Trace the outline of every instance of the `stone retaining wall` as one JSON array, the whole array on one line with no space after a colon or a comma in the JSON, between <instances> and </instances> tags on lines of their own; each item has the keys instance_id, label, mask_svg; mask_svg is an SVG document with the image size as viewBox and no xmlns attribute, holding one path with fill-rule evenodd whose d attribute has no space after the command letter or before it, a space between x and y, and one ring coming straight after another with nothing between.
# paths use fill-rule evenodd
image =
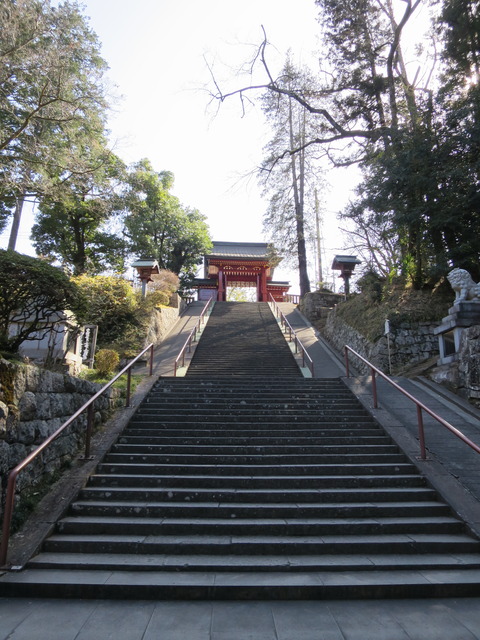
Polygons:
<instances>
[{"instance_id":1,"label":"stone retaining wall","mask_svg":"<svg viewBox=\"0 0 480 640\"><path fill-rule=\"evenodd\" d=\"M480 325L474 325L463 330L460 341L460 346L457 359L449 364L441 364L432 372L431 377L434 381L447 387L476 406L480 408Z\"/></svg>"},{"instance_id":2,"label":"stone retaining wall","mask_svg":"<svg viewBox=\"0 0 480 640\"><path fill-rule=\"evenodd\" d=\"M0 515L3 509L8 473L33 450L55 431L102 386L67 375L41 369L33 365L19 364L0 359L0 473L2 497ZM84 437L86 424L85 413L44 451L42 456L21 473L17 482L18 493L30 488L68 463L81 449ZM118 392L112 389L95 402L95 421L97 425L106 420L118 396Z\"/></svg>"},{"instance_id":3,"label":"stone retaining wall","mask_svg":"<svg viewBox=\"0 0 480 640\"><path fill-rule=\"evenodd\" d=\"M323 333L326 339L338 350L343 352L344 345L348 345L376 366L388 373L391 365L392 374L405 368L439 355L438 338L434 334L434 330L438 323L421 322L417 323L403 323L396 327L391 327L389 339L384 335L374 342L370 342L362 335L350 326L333 310L329 311ZM368 368L359 361L352 361L356 369L365 374Z\"/></svg>"},{"instance_id":4,"label":"stone retaining wall","mask_svg":"<svg viewBox=\"0 0 480 640\"><path fill-rule=\"evenodd\" d=\"M167 307L169 308L154 309L151 314L149 325L147 331L145 342L145 346L151 343L158 344L163 340L177 320L185 307L183 301L180 301L178 308Z\"/></svg>"},{"instance_id":5,"label":"stone retaining wall","mask_svg":"<svg viewBox=\"0 0 480 640\"><path fill-rule=\"evenodd\" d=\"M8 473L43 441L53 433L79 408L100 389L100 385L65 374L48 371L32 365L13 363L0 358L0 486L1 492L0 517L3 511ZM28 494L33 487L62 468L82 451L86 426L86 413L84 413L27 468L18 476L17 489L19 496ZM176 307L152 310L144 345L151 343L158 344L165 338L185 308L185 302L178 298ZM111 389L95 402L95 425L105 422L118 401L119 392Z\"/></svg>"},{"instance_id":6,"label":"stone retaining wall","mask_svg":"<svg viewBox=\"0 0 480 640\"><path fill-rule=\"evenodd\" d=\"M331 309L344 300L344 295L328 292L318 291L308 293L300 299L299 307L300 311L310 320L315 327L322 331L324 327Z\"/></svg>"},{"instance_id":7,"label":"stone retaining wall","mask_svg":"<svg viewBox=\"0 0 480 640\"><path fill-rule=\"evenodd\" d=\"M457 360L447 365L439 365L428 374L433 381L446 386L459 395L480 407L480 326L476 325L465 329L462 334ZM433 333L439 323L422 322L418 323L404 323L391 328L390 345L391 372L395 374L418 363L434 358L439 359L438 336ZM382 335L376 342L371 342L343 321L332 308L328 313L327 320L321 334L341 353L346 343L373 364L389 374L389 355L387 337ZM360 374L369 373L366 365L352 357L351 363Z\"/></svg>"},{"instance_id":8,"label":"stone retaining wall","mask_svg":"<svg viewBox=\"0 0 480 640\"><path fill-rule=\"evenodd\" d=\"M462 333L458 362L459 380L458 382L460 389L464 391L463 395L474 402L478 406L480 406L480 325L475 325L465 329Z\"/></svg>"}]
</instances>

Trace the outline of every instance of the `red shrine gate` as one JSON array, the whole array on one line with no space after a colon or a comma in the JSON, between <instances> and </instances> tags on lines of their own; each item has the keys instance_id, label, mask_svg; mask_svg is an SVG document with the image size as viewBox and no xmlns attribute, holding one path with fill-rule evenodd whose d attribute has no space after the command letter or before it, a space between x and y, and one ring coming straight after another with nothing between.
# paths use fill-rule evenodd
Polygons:
<instances>
[{"instance_id":1,"label":"red shrine gate","mask_svg":"<svg viewBox=\"0 0 480 640\"><path fill-rule=\"evenodd\" d=\"M257 292L257 301L268 301L271 293L276 301L282 301L290 286L288 282L276 282L272 280L274 271L269 245L265 243L250 243L214 242L211 253L204 256L204 279L196 278L191 285L198 290L198 300L205 300L213 296L217 301L227 301L227 287L255 287Z\"/></svg>"}]
</instances>

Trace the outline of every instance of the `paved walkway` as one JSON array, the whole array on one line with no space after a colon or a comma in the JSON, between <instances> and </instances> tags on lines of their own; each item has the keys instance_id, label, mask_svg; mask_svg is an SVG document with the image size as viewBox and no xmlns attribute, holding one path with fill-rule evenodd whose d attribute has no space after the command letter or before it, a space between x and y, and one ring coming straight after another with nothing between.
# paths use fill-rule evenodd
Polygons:
<instances>
[{"instance_id":1,"label":"paved walkway","mask_svg":"<svg viewBox=\"0 0 480 640\"><path fill-rule=\"evenodd\" d=\"M296 305L289 303L280 303L278 306L306 349L314 364L314 377L319 378L335 378L345 376L345 366L342 360L337 353L332 350L328 344L297 309Z\"/></svg>"},{"instance_id":2,"label":"paved walkway","mask_svg":"<svg viewBox=\"0 0 480 640\"><path fill-rule=\"evenodd\" d=\"M302 640L480 640L480 598L452 599L292 602L177 602L48 600L44 599L0 599L0 639L74 640L137 640ZM454 508L464 516L473 529L480 532L480 458L426 416L425 427L429 459L425 462L416 460L434 486L452 500ZM418 453L415 405L383 383L379 382L379 409L371 409L377 419L415 460ZM428 383L399 379L399 383L471 438L480 443L480 424L479 413L457 398ZM291 304L281 309L301 338L315 364L315 377L345 377L344 364ZM203 308L203 303L197 303L188 309L155 353L154 379L159 375L173 375L173 362ZM364 404L373 407L369 377L356 377L345 381ZM153 383L152 379L143 384L136 397L135 407ZM128 420L134 407L117 420L116 430ZM109 445L103 441L99 454Z\"/></svg>"},{"instance_id":3,"label":"paved walkway","mask_svg":"<svg viewBox=\"0 0 480 640\"><path fill-rule=\"evenodd\" d=\"M195 302L190 304L162 342L155 350L154 355L154 377L163 376L173 376L175 368L175 361L181 350L195 326L201 330L205 324L201 321L199 323L201 313L206 303L204 302ZM187 366L193 354L196 343L192 343L192 348L190 352L187 348L185 354L185 364ZM177 375L184 375L186 367L179 367Z\"/></svg>"},{"instance_id":4,"label":"paved walkway","mask_svg":"<svg viewBox=\"0 0 480 640\"><path fill-rule=\"evenodd\" d=\"M480 638L480 608L477 600L466 598L457 600L335 601L307 602L303 601L255 602L213 602L89 601L7 599L0 601L0 640L115 640L474 640Z\"/></svg>"}]
</instances>

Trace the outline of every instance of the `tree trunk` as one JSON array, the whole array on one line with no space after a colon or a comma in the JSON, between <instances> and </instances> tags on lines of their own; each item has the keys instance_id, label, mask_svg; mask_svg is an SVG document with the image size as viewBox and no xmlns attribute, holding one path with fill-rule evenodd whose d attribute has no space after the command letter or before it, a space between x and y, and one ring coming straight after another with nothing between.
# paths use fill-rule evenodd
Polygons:
<instances>
[{"instance_id":1,"label":"tree trunk","mask_svg":"<svg viewBox=\"0 0 480 640\"><path fill-rule=\"evenodd\" d=\"M16 247L17 240L25 198L25 194L21 194L21 195L17 197L16 202L15 210L11 229L10 234L8 246L8 250L14 251Z\"/></svg>"},{"instance_id":2,"label":"tree trunk","mask_svg":"<svg viewBox=\"0 0 480 640\"><path fill-rule=\"evenodd\" d=\"M300 292L301 297L310 292L310 284L307 267L307 255L305 237L304 204L304 191L305 177L304 173L305 161L305 151L303 150L292 156L291 161L292 180L295 206L296 230L298 261ZM293 115L290 103L289 110L290 145L293 150L295 143L293 129ZM304 139L304 120L300 138ZM297 176L296 158L300 164Z\"/></svg>"}]
</instances>

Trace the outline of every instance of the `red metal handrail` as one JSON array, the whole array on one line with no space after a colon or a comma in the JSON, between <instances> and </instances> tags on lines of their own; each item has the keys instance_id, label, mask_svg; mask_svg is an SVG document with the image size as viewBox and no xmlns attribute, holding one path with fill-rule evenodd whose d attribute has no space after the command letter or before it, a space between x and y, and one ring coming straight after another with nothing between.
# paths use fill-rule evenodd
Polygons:
<instances>
[{"instance_id":1,"label":"red metal handrail","mask_svg":"<svg viewBox=\"0 0 480 640\"><path fill-rule=\"evenodd\" d=\"M33 451L10 472L8 479L1 541L0 546L0 567L5 567L7 560L7 555L15 497L15 488L18 475L70 425L87 409L87 421L85 443L85 459L90 458L90 447L94 424L94 402L123 375L127 373L126 407L130 406L131 372L132 366L150 349L150 362L149 375L153 375L153 342L141 352L81 407L64 423L40 445Z\"/></svg>"},{"instance_id":2,"label":"red metal handrail","mask_svg":"<svg viewBox=\"0 0 480 640\"><path fill-rule=\"evenodd\" d=\"M297 355L299 348L302 355L302 365L304 368L306 363L311 372L312 378L314 377L314 364L306 349L298 337L295 331L290 324L285 316L281 311L271 293L269 294L270 302L273 306L282 326L283 333L285 334L285 327L288 327L289 340L290 342L294 341L295 347L295 352Z\"/></svg>"},{"instance_id":3,"label":"red metal handrail","mask_svg":"<svg viewBox=\"0 0 480 640\"><path fill-rule=\"evenodd\" d=\"M348 352L352 353L370 368L372 380L372 386L373 404L374 408L378 408L378 398L376 380L376 375L381 377L415 404L417 409L417 421L419 434L420 456L422 460L426 459L425 437L422 410L429 415L478 453L480 453L480 446L475 443L466 436L459 430L428 407L404 389L379 369L350 347L345 345L345 354L346 376L350 378Z\"/></svg>"},{"instance_id":4,"label":"red metal handrail","mask_svg":"<svg viewBox=\"0 0 480 640\"><path fill-rule=\"evenodd\" d=\"M192 343L196 341L197 332L200 332L201 328L201 324L205 324L207 312L211 312L211 307L213 307L213 297L210 297L199 316L198 320L196 324L190 333L186 341L182 347L174 363L174 376L176 377L177 373L177 369L181 358L182 362L181 367L183 367L185 363L185 354L188 346L188 353L192 352L191 351L191 347Z\"/></svg>"}]
</instances>

